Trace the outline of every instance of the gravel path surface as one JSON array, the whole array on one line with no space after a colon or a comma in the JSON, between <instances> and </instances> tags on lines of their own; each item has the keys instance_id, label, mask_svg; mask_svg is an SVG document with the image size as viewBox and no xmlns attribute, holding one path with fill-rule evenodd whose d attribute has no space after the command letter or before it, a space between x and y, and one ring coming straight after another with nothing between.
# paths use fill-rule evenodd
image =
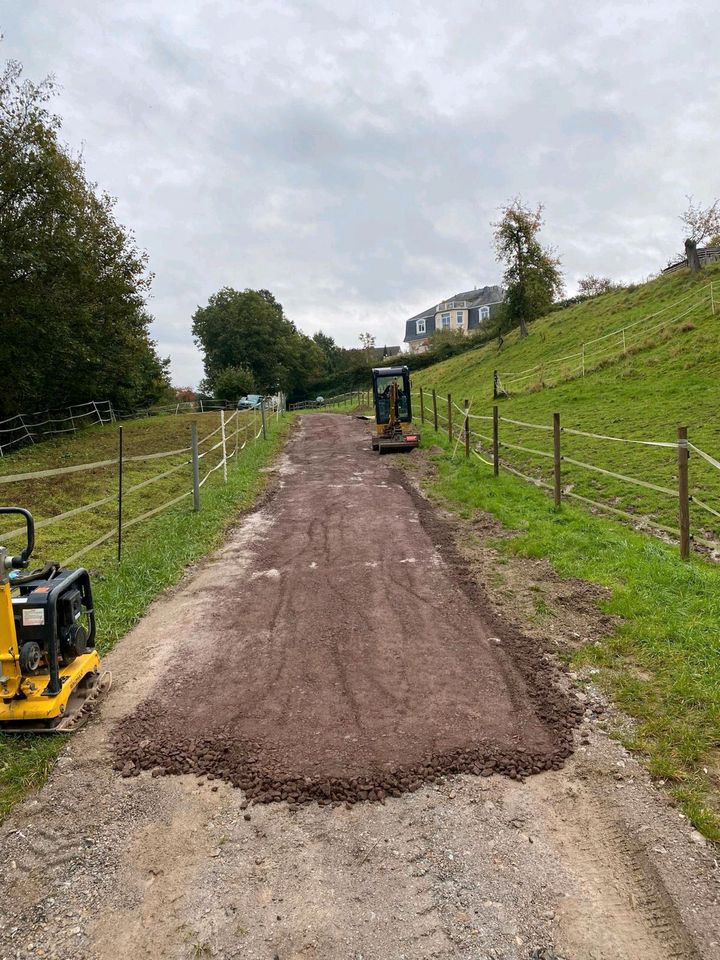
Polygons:
<instances>
[{"instance_id":1,"label":"gravel path surface","mask_svg":"<svg viewBox=\"0 0 720 960\"><path fill-rule=\"evenodd\" d=\"M198 657L176 664L119 732L117 768L127 776L151 769L157 774L199 772L227 780L257 801L355 801L396 796L446 772L506 773L515 778L560 767L572 749L572 731L582 710L560 689L552 666L525 637L493 620L478 589L447 562L453 549L446 530L387 457L379 458L368 449L362 428L338 416L309 417L301 436L291 446L282 484L273 501L272 515L255 545L250 574L243 561L243 548L226 554L222 577L199 596L192 632L203 637Z\"/></svg>"},{"instance_id":2,"label":"gravel path surface","mask_svg":"<svg viewBox=\"0 0 720 960\"><path fill-rule=\"evenodd\" d=\"M650 960L720 958L720 888L714 852L655 790L639 765L605 734L607 711L591 687L570 700L541 638L504 623L486 586L495 574L490 550L467 563L454 545L451 525L416 496L387 459L370 456L362 427L343 417L308 417L287 451L275 496L231 534L225 547L158 602L106 660L114 675L113 690L93 721L73 738L42 791L14 811L0 830L0 958L84 960L235 958L239 960L555 960ZM127 775L113 768L126 744L151 760L153 738L173 747L183 765L195 759L196 771L173 776ZM342 787L352 801L372 778L385 784L383 802L256 803L277 800L269 787L298 781L296 801ZM515 776L446 775L430 760L461 767L474 750L468 736L484 741L478 756L515 759ZM238 762L234 770L200 773L201 720ZM523 778L522 752L567 750L574 731L575 749L562 768ZM390 595L397 599L396 617L420 614L417 636L373 613ZM337 583L334 631L312 619L317 597ZM559 600L577 594L584 607L572 624L588 629L590 601L577 582L555 581ZM260 627L249 599L257 586L276 619ZM319 432L337 435L340 455L328 463ZM552 621L553 642L565 640L568 603ZM306 642L304 657L290 649L288 633L294 621ZM369 526L355 526L340 513L355 513L364 502ZM187 730L178 732L174 697L187 711ZM549 570L538 566L539 583L551 602ZM362 622L383 630L384 644L367 638ZM517 579L527 591L537 585L525 567ZM544 715L537 694L546 688L553 706ZM212 665L225 662L226 673L215 687ZM393 748L393 720L407 757ZM492 684L478 670L475 652L481 654ZM403 784L404 770L413 770L422 781ZM348 709L342 684L362 709ZM438 669L439 693L424 673ZM255 772L246 790L232 784ZM332 548L347 533L342 552Z\"/></svg>"}]
</instances>

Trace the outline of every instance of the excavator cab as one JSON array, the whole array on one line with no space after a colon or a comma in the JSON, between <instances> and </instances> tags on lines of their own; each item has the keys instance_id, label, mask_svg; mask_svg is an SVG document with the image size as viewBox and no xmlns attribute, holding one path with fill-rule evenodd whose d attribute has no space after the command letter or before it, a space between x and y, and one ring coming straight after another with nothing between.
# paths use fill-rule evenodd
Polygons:
<instances>
[{"instance_id":1,"label":"excavator cab","mask_svg":"<svg viewBox=\"0 0 720 960\"><path fill-rule=\"evenodd\" d=\"M372 449L382 453L409 450L419 445L420 438L412 423L412 406L408 366L375 368L372 371L373 397L375 412L376 430L372 437Z\"/></svg>"}]
</instances>

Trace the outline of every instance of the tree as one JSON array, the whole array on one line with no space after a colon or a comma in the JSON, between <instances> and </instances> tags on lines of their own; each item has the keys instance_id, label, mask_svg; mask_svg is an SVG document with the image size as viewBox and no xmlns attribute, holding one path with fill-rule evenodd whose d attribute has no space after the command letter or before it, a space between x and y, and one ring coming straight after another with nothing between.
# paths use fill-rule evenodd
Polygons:
<instances>
[{"instance_id":1,"label":"tree","mask_svg":"<svg viewBox=\"0 0 720 960\"><path fill-rule=\"evenodd\" d=\"M616 288L616 284L614 284L610 278L604 277L597 277L591 274L580 280L578 284L579 295L587 297L594 297L611 291Z\"/></svg>"},{"instance_id":2,"label":"tree","mask_svg":"<svg viewBox=\"0 0 720 960\"><path fill-rule=\"evenodd\" d=\"M302 389L323 373L323 353L319 346L310 338L299 332L285 316L281 305L269 291L246 289L242 292L226 286L211 297L206 307L198 307L193 317L192 330L195 342L204 353L205 389L216 392L221 372L229 368L242 368L250 373L256 389L262 393L275 392L279 387L289 394Z\"/></svg>"},{"instance_id":3,"label":"tree","mask_svg":"<svg viewBox=\"0 0 720 960\"><path fill-rule=\"evenodd\" d=\"M145 304L152 280L145 253L138 250L132 234L115 221L114 200L87 179L82 159L74 156L59 141L60 120L47 109L55 89L51 78L36 84L23 78L20 63L9 61L0 74L0 321L5 335L0 339L0 368L13 372L4 382L0 400L0 417L28 408L60 406L103 398L123 408L154 402L168 388L168 361L160 361L148 332L151 319Z\"/></svg>"},{"instance_id":4,"label":"tree","mask_svg":"<svg viewBox=\"0 0 720 960\"><path fill-rule=\"evenodd\" d=\"M244 367L251 371L259 390L265 393L275 384L283 352L282 344L289 331L281 306L267 292L248 289L241 292L226 287L210 297L207 306L197 309L193 317L192 330L195 341L204 352L204 368L210 389L214 391L216 378L222 370L231 367Z\"/></svg>"},{"instance_id":5,"label":"tree","mask_svg":"<svg viewBox=\"0 0 720 960\"><path fill-rule=\"evenodd\" d=\"M320 331L313 335L312 339L321 351L324 357L325 365L325 372L328 374L334 374L340 368L342 360L342 351L336 344L332 337Z\"/></svg>"},{"instance_id":6,"label":"tree","mask_svg":"<svg viewBox=\"0 0 720 960\"><path fill-rule=\"evenodd\" d=\"M715 240L719 239L720 229L720 199L716 199L710 206L704 207L695 203L692 196L686 196L688 203L687 209L679 217L685 228L684 257L691 272L698 272L701 268L701 262L698 253L698 246L713 245ZM673 264L672 260L669 265Z\"/></svg>"},{"instance_id":7,"label":"tree","mask_svg":"<svg viewBox=\"0 0 720 960\"><path fill-rule=\"evenodd\" d=\"M197 399L197 393L192 387L179 387L174 389L174 393L176 401L184 403L193 402Z\"/></svg>"},{"instance_id":8,"label":"tree","mask_svg":"<svg viewBox=\"0 0 720 960\"><path fill-rule=\"evenodd\" d=\"M370 332L364 332L359 335L361 346L365 353L366 359L368 363L372 362L375 345L375 338Z\"/></svg>"},{"instance_id":9,"label":"tree","mask_svg":"<svg viewBox=\"0 0 720 960\"><path fill-rule=\"evenodd\" d=\"M214 379L213 392L215 399L236 403L241 398L251 393L254 387L253 375L247 367L241 366L234 366L224 368L218 371Z\"/></svg>"},{"instance_id":10,"label":"tree","mask_svg":"<svg viewBox=\"0 0 720 960\"><path fill-rule=\"evenodd\" d=\"M685 228L686 239L693 241L698 246L702 246L707 242L720 235L720 199L716 199L710 206L704 207L695 203L692 196L687 196L688 205L685 211L679 217Z\"/></svg>"},{"instance_id":11,"label":"tree","mask_svg":"<svg viewBox=\"0 0 720 960\"><path fill-rule=\"evenodd\" d=\"M560 262L552 249L543 247L537 236L543 224L542 205L533 210L525 206L517 199L501 210L501 218L493 224L496 259L505 266L504 281L507 316L513 326L519 326L522 338L528 335L528 324L547 311L556 297L560 296L563 290L563 282L560 270Z\"/></svg>"}]
</instances>

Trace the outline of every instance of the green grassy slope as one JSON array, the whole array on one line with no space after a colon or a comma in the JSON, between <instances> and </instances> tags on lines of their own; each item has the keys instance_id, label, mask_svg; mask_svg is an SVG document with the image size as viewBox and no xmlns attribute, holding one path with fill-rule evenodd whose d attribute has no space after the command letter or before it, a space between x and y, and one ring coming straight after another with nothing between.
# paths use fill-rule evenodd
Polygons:
<instances>
[{"instance_id":1,"label":"green grassy slope","mask_svg":"<svg viewBox=\"0 0 720 960\"><path fill-rule=\"evenodd\" d=\"M706 291L704 303L696 304L707 284L714 279L716 296L720 297L720 263L695 278L685 271L604 296L537 320L524 342L514 333L507 336L500 351L496 342L418 372L413 379L413 389L434 387L443 398L440 409L446 413L446 396L449 391L460 405L467 398L474 414L491 414L493 369L499 369L506 386L520 372L544 363L545 367L510 387L510 397L499 400L500 416L550 426L553 412L560 412L563 426L624 438L674 441L679 424L688 426L690 440L720 460L720 419L716 416L720 375L720 304L713 317ZM674 490L677 482L676 450L596 440L563 434L563 455ZM677 527L677 504L675 498L564 463L563 482L570 491L672 527ZM720 511L720 472L694 454L691 458L691 494ZM619 335L603 341L603 354L594 357L588 347L586 376L581 377L578 356L564 364L548 366L550 359L580 353L584 342L659 311L661 316L635 326L626 336L626 354ZM522 429L503 422L500 437L512 443L548 452L553 448L550 431ZM550 480L553 463L548 459L505 448L502 453L507 462L536 477ZM696 505L691 511L693 532L698 538L720 541L720 519ZM489 436L490 423L473 420L473 429ZM657 330L657 324L683 313L683 317ZM486 452L490 444L477 438Z\"/></svg>"},{"instance_id":2,"label":"green grassy slope","mask_svg":"<svg viewBox=\"0 0 720 960\"><path fill-rule=\"evenodd\" d=\"M592 665L599 671L592 676L636 722L628 729L625 725L615 734L629 747L643 753L652 775L669 790L696 828L720 843L720 659L717 654L720 610L720 566L694 555L689 562L680 561L675 548L601 516L591 516L571 504L556 512L552 499L532 485L505 473L496 478L475 458L466 460L461 448L452 458L453 445L442 432L435 435L431 429L425 432L425 448L433 442L436 472L425 481L431 498L469 520L477 509L493 514L516 535L493 540L500 565L504 554L549 558L560 577L577 577L602 585L610 592L601 609L619 620L609 636L591 638L583 645L563 655L574 666ZM538 594L537 617L553 616Z\"/></svg>"},{"instance_id":3,"label":"green grassy slope","mask_svg":"<svg viewBox=\"0 0 720 960\"><path fill-rule=\"evenodd\" d=\"M431 493L459 510L486 509L521 535L496 546L532 557L548 557L561 576L578 576L610 588L611 596L603 608L620 619L612 635L578 650L571 659L599 667L597 678L637 724L622 739L646 755L650 772L670 788L694 824L711 838L720 842L720 661L718 657L718 615L720 600L720 565L698 556L683 564L675 546L666 545L601 515L591 516L568 497L556 512L550 497L523 480L506 474L493 478L491 469L474 457L466 462L462 446L448 440L445 429L435 435L426 415L431 408L426 388L434 387L441 398L439 410L447 416L447 392L461 405L466 398L472 401L471 412L483 416L491 414L493 369L499 368L507 385L512 375L557 355L578 354L583 342L666 307L713 280L720 300L720 263L695 278L683 272L593 300L538 320L526 341L508 335L500 353L496 342L414 374L413 391L424 388L426 408L424 447L437 441L445 452L437 456L438 474ZM621 338L583 378L570 365L545 379L552 385L539 387L540 370L514 386L520 391L498 401L501 417L550 427L554 411L560 413L563 426L623 438L675 441L679 424L688 426L690 440L720 461L720 308L713 317L707 301L677 322L636 341L624 355ZM563 462L563 488L632 514L641 528L645 517L673 528L678 526L677 449L614 442L562 433L563 455L669 488L670 496ZM720 541L720 518L701 509L697 497L720 512L720 471L690 452L691 526L696 537ZM552 448L552 431L517 427L500 419L500 438L547 454ZM505 447L500 452L505 462L536 478L552 481L552 459ZM491 422L472 419L473 432L490 437ZM490 443L475 435L473 444L481 455L489 459ZM662 315L669 318L687 308L687 301ZM463 415L454 409L456 427Z\"/></svg>"}]
</instances>

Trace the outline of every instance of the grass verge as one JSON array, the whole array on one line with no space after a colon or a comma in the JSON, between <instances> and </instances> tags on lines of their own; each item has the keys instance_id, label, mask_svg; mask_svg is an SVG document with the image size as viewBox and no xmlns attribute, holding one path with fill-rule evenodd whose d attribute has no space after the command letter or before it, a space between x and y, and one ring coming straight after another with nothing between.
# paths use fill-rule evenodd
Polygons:
<instances>
[{"instance_id":1,"label":"grass verge","mask_svg":"<svg viewBox=\"0 0 720 960\"><path fill-rule=\"evenodd\" d=\"M237 520L239 514L252 506L267 483L267 475L260 470L273 460L282 446L294 418L289 414L279 420L268 418L268 441L251 441L237 458L229 463L227 486L223 483L221 470L216 472L202 489L202 508L199 514L193 513L191 498L128 531L122 565L116 564L114 544L106 545L90 554L83 563L91 572L98 623L98 646L101 653L107 652L140 618L152 600L165 589L180 580L186 567L204 556L220 543L227 528ZM6 816L12 806L43 783L68 737L17 737L0 735L0 819ZM43 552L43 538L40 532L37 548ZM47 455L48 451L37 450L34 457ZM33 503L22 501L33 509Z\"/></svg>"},{"instance_id":2,"label":"grass verge","mask_svg":"<svg viewBox=\"0 0 720 960\"><path fill-rule=\"evenodd\" d=\"M697 557L682 563L675 548L612 521L565 504L559 511L541 490L506 474L494 479L491 469L473 458L466 462L461 445L452 460L452 447L444 435L425 430L425 446L436 443L443 451L433 456L438 471L435 479L427 481L428 495L466 518L478 510L489 512L518 535L492 544L498 551L536 558L548 558L559 576L581 578L608 588L611 596L602 605L603 611L621 619L609 637L567 655L571 665L592 664L599 668L598 680L619 707L635 720L631 733L617 734L628 747L644 754L651 774L664 783L696 828L715 841L720 841L720 767L717 760L720 743L720 658L718 654L718 623L720 619L720 567Z\"/></svg>"}]
</instances>

